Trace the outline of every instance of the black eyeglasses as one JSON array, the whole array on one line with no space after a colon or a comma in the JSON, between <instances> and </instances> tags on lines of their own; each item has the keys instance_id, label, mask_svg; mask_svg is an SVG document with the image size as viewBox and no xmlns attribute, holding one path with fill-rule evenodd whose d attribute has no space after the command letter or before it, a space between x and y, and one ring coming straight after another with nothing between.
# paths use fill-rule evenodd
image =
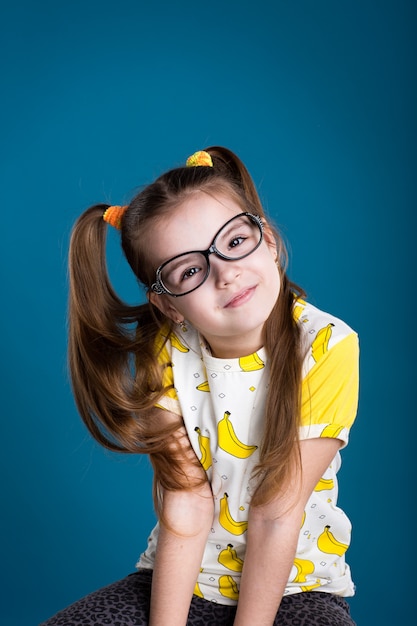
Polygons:
<instances>
[{"instance_id":1,"label":"black eyeglasses","mask_svg":"<svg viewBox=\"0 0 417 626\"><path fill-rule=\"evenodd\" d=\"M263 224L261 218L248 212L243 212L228 220L219 230L215 236L211 245L207 250L192 251L179 254L160 265L156 271L156 278L150 289L158 295L165 294L178 297L188 294L200 287L206 280L210 272L209 256L213 253L225 260L230 261L239 260L253 253L261 244L263 237Z\"/></svg>"}]
</instances>

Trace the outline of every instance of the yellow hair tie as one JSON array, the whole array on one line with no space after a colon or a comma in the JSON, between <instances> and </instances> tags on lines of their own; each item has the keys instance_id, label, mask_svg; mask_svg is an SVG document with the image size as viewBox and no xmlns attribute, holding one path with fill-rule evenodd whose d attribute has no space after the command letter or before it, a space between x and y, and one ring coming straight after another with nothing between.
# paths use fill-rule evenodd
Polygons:
<instances>
[{"instance_id":1,"label":"yellow hair tie","mask_svg":"<svg viewBox=\"0 0 417 626\"><path fill-rule=\"evenodd\" d=\"M103 215L103 220L115 228L120 230L121 228L122 219L128 207L129 206L121 206L115 205L117 206L111 206L107 208Z\"/></svg>"},{"instance_id":2,"label":"yellow hair tie","mask_svg":"<svg viewBox=\"0 0 417 626\"><path fill-rule=\"evenodd\" d=\"M209 153L205 151L197 151L187 159L186 163L186 167L190 167L203 166L213 167L212 159Z\"/></svg>"}]
</instances>

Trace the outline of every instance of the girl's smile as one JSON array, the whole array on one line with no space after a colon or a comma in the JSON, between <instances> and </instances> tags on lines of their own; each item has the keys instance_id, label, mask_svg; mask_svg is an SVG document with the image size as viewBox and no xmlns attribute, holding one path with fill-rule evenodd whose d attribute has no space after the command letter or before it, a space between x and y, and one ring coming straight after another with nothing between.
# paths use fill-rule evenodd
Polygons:
<instances>
[{"instance_id":1,"label":"girl's smile","mask_svg":"<svg viewBox=\"0 0 417 626\"><path fill-rule=\"evenodd\" d=\"M235 294L225 306L225 308L236 308L244 304L250 300L255 293L256 287L251 287L253 288L245 289L241 290L239 293Z\"/></svg>"},{"instance_id":2,"label":"girl's smile","mask_svg":"<svg viewBox=\"0 0 417 626\"><path fill-rule=\"evenodd\" d=\"M225 358L239 357L253 353L263 345L262 332L264 323L272 311L280 291L280 276L275 262L276 256L275 239L265 225L262 243L246 257L234 260L227 260L215 254L210 254L210 272L206 280L192 291L180 297L150 292L149 300L175 322L187 320L201 333L209 344L214 356ZM214 236L230 219L242 213L242 207L225 195L212 196L202 192L195 192L188 199L173 210L163 223L156 223L150 235L154 266L158 267L189 250L203 250L210 246Z\"/></svg>"}]
</instances>

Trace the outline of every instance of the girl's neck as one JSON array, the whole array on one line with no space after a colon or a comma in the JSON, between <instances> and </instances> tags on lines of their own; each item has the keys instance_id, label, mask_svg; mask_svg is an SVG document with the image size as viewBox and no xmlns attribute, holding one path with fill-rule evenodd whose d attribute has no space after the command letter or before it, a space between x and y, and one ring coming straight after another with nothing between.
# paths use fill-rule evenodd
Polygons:
<instances>
[{"instance_id":1,"label":"girl's neck","mask_svg":"<svg viewBox=\"0 0 417 626\"><path fill-rule=\"evenodd\" d=\"M231 359L244 357L255 353L263 347L263 342L245 342L243 339L238 342L234 341L228 342L226 337L222 342L208 342L202 335L201 338L207 351L212 356L221 359Z\"/></svg>"}]
</instances>

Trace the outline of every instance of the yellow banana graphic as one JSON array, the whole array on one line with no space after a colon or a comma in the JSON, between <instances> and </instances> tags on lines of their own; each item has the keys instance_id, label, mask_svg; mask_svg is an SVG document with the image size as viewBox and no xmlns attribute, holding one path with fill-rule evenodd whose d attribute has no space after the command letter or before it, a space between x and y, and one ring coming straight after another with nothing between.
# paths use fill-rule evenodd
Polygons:
<instances>
[{"instance_id":1,"label":"yellow banana graphic","mask_svg":"<svg viewBox=\"0 0 417 626\"><path fill-rule=\"evenodd\" d=\"M244 533L247 529L248 525L248 521L235 521L232 516L229 509L228 500L228 494L224 492L224 496L220 499L220 506L219 521L222 527L229 532L234 535L240 535Z\"/></svg>"},{"instance_id":2,"label":"yellow banana graphic","mask_svg":"<svg viewBox=\"0 0 417 626\"><path fill-rule=\"evenodd\" d=\"M318 492L321 491L333 489L334 485L334 480L332 479L327 479L321 478L314 489L314 491Z\"/></svg>"},{"instance_id":3,"label":"yellow banana graphic","mask_svg":"<svg viewBox=\"0 0 417 626\"><path fill-rule=\"evenodd\" d=\"M306 302L300 298L297 298L294 302L293 313L293 317L295 321L299 320L303 312L306 305ZM306 320L308 319L304 320L302 321L308 321Z\"/></svg>"},{"instance_id":4,"label":"yellow banana graphic","mask_svg":"<svg viewBox=\"0 0 417 626\"><path fill-rule=\"evenodd\" d=\"M238 557L237 553L232 544L228 544L227 548L222 550L219 554L218 558L218 562L228 569L237 572L241 572L243 567L243 560Z\"/></svg>"},{"instance_id":5,"label":"yellow banana graphic","mask_svg":"<svg viewBox=\"0 0 417 626\"><path fill-rule=\"evenodd\" d=\"M294 306L293 315L295 321L298 321L304 309L302 306L296 305Z\"/></svg>"},{"instance_id":6,"label":"yellow banana graphic","mask_svg":"<svg viewBox=\"0 0 417 626\"><path fill-rule=\"evenodd\" d=\"M341 557L346 551L349 545L339 542L330 531L330 526L326 525L322 534L318 537L317 544L318 547L322 552L330 554L335 554Z\"/></svg>"},{"instance_id":7,"label":"yellow banana graphic","mask_svg":"<svg viewBox=\"0 0 417 626\"><path fill-rule=\"evenodd\" d=\"M294 320L297 321L299 320L303 312L306 305L306 303L303 299L299 298L298 298L294 300L293 315ZM306 319L302 321L307 321L307 319Z\"/></svg>"},{"instance_id":8,"label":"yellow banana graphic","mask_svg":"<svg viewBox=\"0 0 417 626\"><path fill-rule=\"evenodd\" d=\"M298 322L304 310L304 308L300 306L296 305L295 307L294 305L293 316L295 321ZM304 317L301 321L303 322L301 323L306 323L308 322L308 318L306 317Z\"/></svg>"},{"instance_id":9,"label":"yellow banana graphic","mask_svg":"<svg viewBox=\"0 0 417 626\"><path fill-rule=\"evenodd\" d=\"M301 523L301 527L300 527L301 529L304 524L306 517L306 511L304 510Z\"/></svg>"},{"instance_id":10,"label":"yellow banana graphic","mask_svg":"<svg viewBox=\"0 0 417 626\"><path fill-rule=\"evenodd\" d=\"M238 458L243 459L248 458L257 449L257 445L246 445L239 440L236 435L232 424L229 418L231 412L226 411L223 418L218 422L218 443L219 447L228 453Z\"/></svg>"},{"instance_id":11,"label":"yellow banana graphic","mask_svg":"<svg viewBox=\"0 0 417 626\"><path fill-rule=\"evenodd\" d=\"M200 462L204 470L207 471L212 464L212 460L210 446L210 438L202 434L201 430L198 426L194 429L198 434L198 441L201 454Z\"/></svg>"},{"instance_id":12,"label":"yellow banana graphic","mask_svg":"<svg viewBox=\"0 0 417 626\"><path fill-rule=\"evenodd\" d=\"M316 579L316 582L314 583L303 586L301 586L301 589L303 592L307 591L311 591L311 590L320 586L321 586L321 581L320 579Z\"/></svg>"},{"instance_id":13,"label":"yellow banana graphic","mask_svg":"<svg viewBox=\"0 0 417 626\"><path fill-rule=\"evenodd\" d=\"M259 356L256 352L252 354L244 357L239 357L239 364L242 370L246 372L254 371L259 370L265 367L264 362Z\"/></svg>"},{"instance_id":14,"label":"yellow banana graphic","mask_svg":"<svg viewBox=\"0 0 417 626\"><path fill-rule=\"evenodd\" d=\"M194 588L193 594L201 598L204 598L203 593L202 593L199 585L197 581Z\"/></svg>"},{"instance_id":15,"label":"yellow banana graphic","mask_svg":"<svg viewBox=\"0 0 417 626\"><path fill-rule=\"evenodd\" d=\"M312 353L313 359L317 362L328 350L328 346L332 333L332 329L335 324L329 323L327 326L319 330L312 344Z\"/></svg>"},{"instance_id":16,"label":"yellow banana graphic","mask_svg":"<svg viewBox=\"0 0 417 626\"><path fill-rule=\"evenodd\" d=\"M206 382L202 383L196 387L197 390L205 392L210 392L210 389L208 381L204 381Z\"/></svg>"},{"instance_id":17,"label":"yellow banana graphic","mask_svg":"<svg viewBox=\"0 0 417 626\"><path fill-rule=\"evenodd\" d=\"M297 569L297 573L295 577L292 582L297 583L306 583L306 576L314 572L315 567L313 562L309 560L296 558L294 561L294 565Z\"/></svg>"},{"instance_id":18,"label":"yellow banana graphic","mask_svg":"<svg viewBox=\"0 0 417 626\"><path fill-rule=\"evenodd\" d=\"M344 427L343 425L341 426L337 424L328 424L323 430L320 435L320 437L324 437L337 438L339 434L340 434Z\"/></svg>"},{"instance_id":19,"label":"yellow banana graphic","mask_svg":"<svg viewBox=\"0 0 417 626\"><path fill-rule=\"evenodd\" d=\"M231 599L237 601L239 597L239 593L237 584L235 580L229 575L223 575L219 577L219 590L222 595Z\"/></svg>"},{"instance_id":20,"label":"yellow banana graphic","mask_svg":"<svg viewBox=\"0 0 417 626\"><path fill-rule=\"evenodd\" d=\"M194 589L193 594L196 595L201 598L204 598L203 594L198 583L196 581ZM203 568L200 568L200 572L204 571L203 570Z\"/></svg>"},{"instance_id":21,"label":"yellow banana graphic","mask_svg":"<svg viewBox=\"0 0 417 626\"><path fill-rule=\"evenodd\" d=\"M189 348L181 342L177 335L173 332L170 334L170 338L172 346L173 347L180 351L180 352L185 353L189 352Z\"/></svg>"}]
</instances>

